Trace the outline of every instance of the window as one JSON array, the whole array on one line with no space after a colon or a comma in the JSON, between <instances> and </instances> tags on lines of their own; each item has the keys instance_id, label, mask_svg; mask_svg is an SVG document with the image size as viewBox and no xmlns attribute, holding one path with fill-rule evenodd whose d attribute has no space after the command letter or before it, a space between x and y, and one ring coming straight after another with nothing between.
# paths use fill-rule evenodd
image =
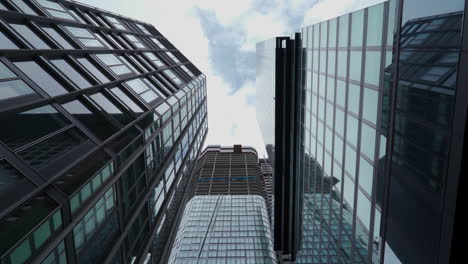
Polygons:
<instances>
[{"instance_id":1,"label":"window","mask_svg":"<svg viewBox=\"0 0 468 264\"><path fill-rule=\"evenodd\" d=\"M109 79L88 60L89 59L83 58L78 58L77 60L89 71L91 72L93 76L97 78L101 83L105 83L109 82Z\"/></svg>"},{"instance_id":2,"label":"window","mask_svg":"<svg viewBox=\"0 0 468 264\"><path fill-rule=\"evenodd\" d=\"M357 146L358 132L358 120L352 116L350 115L348 115L347 122L347 141L352 144L352 145Z\"/></svg>"},{"instance_id":3,"label":"window","mask_svg":"<svg viewBox=\"0 0 468 264\"><path fill-rule=\"evenodd\" d=\"M138 48L145 48L145 47L137 37L133 35L128 34L124 34L125 37Z\"/></svg>"},{"instance_id":4,"label":"window","mask_svg":"<svg viewBox=\"0 0 468 264\"><path fill-rule=\"evenodd\" d=\"M346 15L339 17L339 36L338 34L339 42L339 47L347 47L348 45L348 35L349 15Z\"/></svg>"},{"instance_id":5,"label":"window","mask_svg":"<svg viewBox=\"0 0 468 264\"><path fill-rule=\"evenodd\" d=\"M111 212L114 206L114 191L113 186L97 201L94 207L90 209L80 222L74 227L73 232L75 245L75 249L78 251L82 248L85 243L89 240L96 230L102 224L104 220Z\"/></svg>"},{"instance_id":6,"label":"window","mask_svg":"<svg viewBox=\"0 0 468 264\"><path fill-rule=\"evenodd\" d=\"M64 243L63 240L49 255L41 264L67 264L67 256Z\"/></svg>"},{"instance_id":7,"label":"window","mask_svg":"<svg viewBox=\"0 0 468 264\"><path fill-rule=\"evenodd\" d=\"M366 45L369 46L381 46L382 44L383 22L384 14L383 16L384 4L380 4L369 8L368 10L367 33L366 31L367 37L367 41Z\"/></svg>"},{"instance_id":8,"label":"window","mask_svg":"<svg viewBox=\"0 0 468 264\"><path fill-rule=\"evenodd\" d=\"M96 56L116 74L119 75L127 74L132 72L127 66L114 55L112 54L97 54Z\"/></svg>"},{"instance_id":9,"label":"window","mask_svg":"<svg viewBox=\"0 0 468 264\"><path fill-rule=\"evenodd\" d=\"M378 108L377 110L378 104L378 92L374 90L368 88L364 88L363 107L363 112L362 114L363 118L375 124L376 124L377 118L377 114Z\"/></svg>"},{"instance_id":10,"label":"window","mask_svg":"<svg viewBox=\"0 0 468 264\"><path fill-rule=\"evenodd\" d=\"M71 33L73 35L84 45L88 47L104 47L104 45L96 39L94 35L86 29L84 28L80 28L68 26L64 27L67 28Z\"/></svg>"},{"instance_id":11,"label":"window","mask_svg":"<svg viewBox=\"0 0 468 264\"><path fill-rule=\"evenodd\" d=\"M57 42L58 42L61 47L65 49L74 49L74 47L65 39L64 39L62 35L57 32L54 28L48 27L43 27L42 29L53 39Z\"/></svg>"},{"instance_id":12,"label":"window","mask_svg":"<svg viewBox=\"0 0 468 264\"><path fill-rule=\"evenodd\" d=\"M5 160L2 157L0 160L0 213L3 213L5 209L12 205L12 204L25 196L37 187L33 184L25 177Z\"/></svg>"},{"instance_id":13,"label":"window","mask_svg":"<svg viewBox=\"0 0 468 264\"><path fill-rule=\"evenodd\" d=\"M360 160L359 177L359 183L362 188L371 196L372 194L373 172L373 166L363 158L361 156Z\"/></svg>"},{"instance_id":14,"label":"window","mask_svg":"<svg viewBox=\"0 0 468 264\"><path fill-rule=\"evenodd\" d=\"M67 92L64 87L60 84L53 78L40 66L36 62L32 61L27 61L23 62L15 62L14 64L23 72L33 81L47 93L51 96L54 96L66 93Z\"/></svg>"},{"instance_id":15,"label":"window","mask_svg":"<svg viewBox=\"0 0 468 264\"><path fill-rule=\"evenodd\" d=\"M175 56L172 52L166 52L166 55L170 58L176 63L178 63L176 64L180 63L180 60L177 58Z\"/></svg>"},{"instance_id":16,"label":"window","mask_svg":"<svg viewBox=\"0 0 468 264\"><path fill-rule=\"evenodd\" d=\"M83 74L78 73L68 62L62 59L58 59L56 60L51 60L51 61L57 68L80 88L87 88L91 86L93 86L81 75Z\"/></svg>"},{"instance_id":17,"label":"window","mask_svg":"<svg viewBox=\"0 0 468 264\"><path fill-rule=\"evenodd\" d=\"M161 67L166 66L154 53L148 52L144 52L146 53L142 53L151 60L157 67Z\"/></svg>"},{"instance_id":18,"label":"window","mask_svg":"<svg viewBox=\"0 0 468 264\"><path fill-rule=\"evenodd\" d=\"M124 104L128 107L135 113L140 113L144 112L136 103L119 88L115 87L117 88L112 88L111 91L117 97L121 100L122 100Z\"/></svg>"},{"instance_id":19,"label":"window","mask_svg":"<svg viewBox=\"0 0 468 264\"><path fill-rule=\"evenodd\" d=\"M109 16L105 15L107 16L103 16L116 28L122 30L127 30L120 22L120 21L113 17Z\"/></svg>"},{"instance_id":20,"label":"window","mask_svg":"<svg viewBox=\"0 0 468 264\"><path fill-rule=\"evenodd\" d=\"M139 29L144 33L148 35L151 35L151 33L145 28L146 27L140 24L136 24Z\"/></svg>"},{"instance_id":21,"label":"window","mask_svg":"<svg viewBox=\"0 0 468 264\"><path fill-rule=\"evenodd\" d=\"M10 24L13 28L16 31L29 43L35 48L38 49L50 49L50 46L43 41L40 37L27 26L23 24Z\"/></svg>"},{"instance_id":22,"label":"window","mask_svg":"<svg viewBox=\"0 0 468 264\"><path fill-rule=\"evenodd\" d=\"M351 35L351 46L353 47L357 47L362 46L363 37L364 19L364 10L359 10L359 11L352 13Z\"/></svg>"},{"instance_id":23,"label":"window","mask_svg":"<svg viewBox=\"0 0 468 264\"><path fill-rule=\"evenodd\" d=\"M349 79L360 81L361 79L361 68L362 56L362 52L360 51L350 51L350 56L349 75Z\"/></svg>"},{"instance_id":24,"label":"window","mask_svg":"<svg viewBox=\"0 0 468 264\"><path fill-rule=\"evenodd\" d=\"M141 96L144 101L148 103L152 102L158 98L160 97L155 93L155 91L148 86L142 79L136 79L126 82L126 84L136 93L140 96Z\"/></svg>"},{"instance_id":25,"label":"window","mask_svg":"<svg viewBox=\"0 0 468 264\"><path fill-rule=\"evenodd\" d=\"M0 33L0 45L2 48L3 49L18 49L18 46L15 44L7 37L1 32Z\"/></svg>"},{"instance_id":26,"label":"window","mask_svg":"<svg viewBox=\"0 0 468 264\"><path fill-rule=\"evenodd\" d=\"M90 96L102 109L122 124L127 124L134 120L131 116L126 113L122 112L119 108L106 97L102 94L101 93L97 93Z\"/></svg>"},{"instance_id":27,"label":"window","mask_svg":"<svg viewBox=\"0 0 468 264\"><path fill-rule=\"evenodd\" d=\"M348 87L348 110L358 115L359 115L360 95L360 86L353 84L350 83Z\"/></svg>"},{"instance_id":28,"label":"window","mask_svg":"<svg viewBox=\"0 0 468 264\"><path fill-rule=\"evenodd\" d=\"M363 123L362 122L361 141L361 152L365 154L368 158L372 160L374 159L375 145L376 132L375 129Z\"/></svg>"},{"instance_id":29,"label":"window","mask_svg":"<svg viewBox=\"0 0 468 264\"><path fill-rule=\"evenodd\" d=\"M182 84L182 81L175 75L171 69L166 69L168 70L163 70L163 74L164 73L178 85Z\"/></svg>"},{"instance_id":30,"label":"window","mask_svg":"<svg viewBox=\"0 0 468 264\"><path fill-rule=\"evenodd\" d=\"M366 83L371 84L377 86L379 85L380 76L381 52L373 51L368 51L366 52L365 65L365 75L364 79Z\"/></svg>"},{"instance_id":31,"label":"window","mask_svg":"<svg viewBox=\"0 0 468 264\"><path fill-rule=\"evenodd\" d=\"M55 17L69 20L76 21L73 16L72 16L58 3L52 1L44 0L36 0L39 4L45 8L51 15Z\"/></svg>"},{"instance_id":32,"label":"window","mask_svg":"<svg viewBox=\"0 0 468 264\"><path fill-rule=\"evenodd\" d=\"M28 85L21 80L9 69L2 63L0 61L0 105L2 105L1 101L3 100L15 98L26 95L32 94L36 94Z\"/></svg>"},{"instance_id":33,"label":"window","mask_svg":"<svg viewBox=\"0 0 468 264\"><path fill-rule=\"evenodd\" d=\"M20 10L27 14L33 15L37 15L37 13L33 10L31 8L28 4L29 3L24 2L24 0L17 0L15 1L11 1L17 6L18 6Z\"/></svg>"}]
</instances>

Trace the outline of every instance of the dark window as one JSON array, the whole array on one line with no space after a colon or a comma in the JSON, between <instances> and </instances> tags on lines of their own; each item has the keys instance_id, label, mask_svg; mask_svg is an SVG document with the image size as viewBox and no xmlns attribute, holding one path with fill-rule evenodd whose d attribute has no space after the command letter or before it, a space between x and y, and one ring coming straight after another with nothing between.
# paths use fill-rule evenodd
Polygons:
<instances>
[{"instance_id":1,"label":"dark window","mask_svg":"<svg viewBox=\"0 0 468 264\"><path fill-rule=\"evenodd\" d=\"M116 129L112 126L106 121L98 114L92 112L80 102L76 100L62 105L65 109L82 123L92 132L97 136L104 140L116 132Z\"/></svg>"},{"instance_id":2,"label":"dark window","mask_svg":"<svg viewBox=\"0 0 468 264\"><path fill-rule=\"evenodd\" d=\"M35 189L35 186L26 178L22 175L12 166L4 159L0 159L0 213L3 213L4 209L8 208L12 204L20 199Z\"/></svg>"}]
</instances>

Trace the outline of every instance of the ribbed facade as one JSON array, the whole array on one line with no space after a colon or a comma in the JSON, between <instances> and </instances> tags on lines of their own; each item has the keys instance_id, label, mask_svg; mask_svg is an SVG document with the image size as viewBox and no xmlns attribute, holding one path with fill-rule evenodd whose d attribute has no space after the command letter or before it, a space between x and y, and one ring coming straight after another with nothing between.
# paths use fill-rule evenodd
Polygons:
<instances>
[{"instance_id":1,"label":"ribbed facade","mask_svg":"<svg viewBox=\"0 0 468 264\"><path fill-rule=\"evenodd\" d=\"M0 3L0 164L0 260L6 264L37 263L139 263L146 259L150 263L160 263L173 222L207 131L206 86L204 75L165 38L152 25L72 1L24 0L5 0Z\"/></svg>"},{"instance_id":2,"label":"ribbed facade","mask_svg":"<svg viewBox=\"0 0 468 264\"><path fill-rule=\"evenodd\" d=\"M215 195L220 194L224 195L231 194L246 194L244 195L254 194L264 196L264 187L258 163L258 159L256 151L252 148L242 147L237 151L236 148L220 147L216 147L210 146L201 155L199 160L200 166L200 171L196 174L194 186L195 190L193 195Z\"/></svg>"}]
</instances>

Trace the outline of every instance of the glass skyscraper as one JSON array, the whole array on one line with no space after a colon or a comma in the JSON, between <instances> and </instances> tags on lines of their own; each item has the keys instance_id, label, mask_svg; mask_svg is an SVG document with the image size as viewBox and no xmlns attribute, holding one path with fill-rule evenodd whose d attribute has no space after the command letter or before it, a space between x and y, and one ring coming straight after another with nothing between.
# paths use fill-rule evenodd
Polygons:
<instances>
[{"instance_id":1,"label":"glass skyscraper","mask_svg":"<svg viewBox=\"0 0 468 264\"><path fill-rule=\"evenodd\" d=\"M208 146L202 153L198 162L197 171L193 178L190 195L186 197L188 201L184 213L181 218L169 261L172 264L189 264L193 263L206 264L235 264L239 263L252 264L272 264L277 262L273 246L268 204L265 199L266 191L256 151L252 148L238 145L232 147Z\"/></svg>"},{"instance_id":2,"label":"glass skyscraper","mask_svg":"<svg viewBox=\"0 0 468 264\"><path fill-rule=\"evenodd\" d=\"M274 169L274 207L275 249L290 260L300 263L456 263L455 258L463 244L461 224L465 219L462 212L465 182L462 177L467 159L464 149L468 95L459 88L466 86L467 71L465 50L468 46L465 38L464 1L452 0L447 2L410 0L398 1L392 0L304 28L289 37L278 37L257 44L257 116Z\"/></svg>"},{"instance_id":3,"label":"glass skyscraper","mask_svg":"<svg viewBox=\"0 0 468 264\"><path fill-rule=\"evenodd\" d=\"M0 257L4 264L40 263L159 263L165 252L182 195L186 192L193 166L205 139L207 128L206 87L204 75L165 38L152 25L72 1L24 0L5 0L0 3Z\"/></svg>"}]
</instances>

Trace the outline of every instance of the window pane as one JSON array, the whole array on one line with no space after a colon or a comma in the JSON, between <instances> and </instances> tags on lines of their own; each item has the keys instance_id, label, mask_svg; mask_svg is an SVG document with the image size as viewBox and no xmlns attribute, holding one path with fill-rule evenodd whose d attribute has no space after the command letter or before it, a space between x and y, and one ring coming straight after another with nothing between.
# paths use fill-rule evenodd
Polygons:
<instances>
[{"instance_id":1,"label":"window pane","mask_svg":"<svg viewBox=\"0 0 468 264\"><path fill-rule=\"evenodd\" d=\"M16 77L16 75L7 67L2 63L0 61L0 79L11 78Z\"/></svg>"},{"instance_id":2,"label":"window pane","mask_svg":"<svg viewBox=\"0 0 468 264\"><path fill-rule=\"evenodd\" d=\"M348 30L349 22L349 15L346 15L339 17L339 47L347 47L348 45L348 34L349 28Z\"/></svg>"},{"instance_id":3,"label":"window pane","mask_svg":"<svg viewBox=\"0 0 468 264\"><path fill-rule=\"evenodd\" d=\"M330 20L329 25L329 47L336 47L336 43L337 29L337 18Z\"/></svg>"},{"instance_id":4,"label":"window pane","mask_svg":"<svg viewBox=\"0 0 468 264\"><path fill-rule=\"evenodd\" d=\"M346 144L346 149L345 158L346 156L345 162L345 166L346 170L353 178L355 177L356 163L356 153L350 146Z\"/></svg>"},{"instance_id":5,"label":"window pane","mask_svg":"<svg viewBox=\"0 0 468 264\"><path fill-rule=\"evenodd\" d=\"M352 116L350 115L348 115L347 124L347 141L352 144L352 145L357 146L358 127L358 120Z\"/></svg>"},{"instance_id":6,"label":"window pane","mask_svg":"<svg viewBox=\"0 0 468 264\"><path fill-rule=\"evenodd\" d=\"M33 15L37 15L37 13L28 6L24 1L25 0L17 0L12 2L19 7L24 13Z\"/></svg>"},{"instance_id":7,"label":"window pane","mask_svg":"<svg viewBox=\"0 0 468 264\"><path fill-rule=\"evenodd\" d=\"M48 27L43 27L43 30L48 34L64 48L67 49L74 49L74 47L58 33L55 29Z\"/></svg>"},{"instance_id":8,"label":"window pane","mask_svg":"<svg viewBox=\"0 0 468 264\"><path fill-rule=\"evenodd\" d=\"M38 49L50 49L50 47L40 38L27 26L22 24L9 24L24 38L34 47Z\"/></svg>"},{"instance_id":9,"label":"window pane","mask_svg":"<svg viewBox=\"0 0 468 264\"><path fill-rule=\"evenodd\" d=\"M348 52L346 51L338 51L338 70L337 74L342 77L347 77L347 67L348 63L347 62L347 58Z\"/></svg>"},{"instance_id":10,"label":"window pane","mask_svg":"<svg viewBox=\"0 0 468 264\"><path fill-rule=\"evenodd\" d=\"M111 114L120 114L123 112L119 109L103 95L99 93L92 95L91 96L92 99L97 102L98 105L108 113Z\"/></svg>"},{"instance_id":11,"label":"window pane","mask_svg":"<svg viewBox=\"0 0 468 264\"><path fill-rule=\"evenodd\" d=\"M61 59L57 59L59 60L51 60L52 63L69 78L80 88L87 88L91 86L91 84L66 61Z\"/></svg>"},{"instance_id":12,"label":"window pane","mask_svg":"<svg viewBox=\"0 0 468 264\"><path fill-rule=\"evenodd\" d=\"M140 95L145 101L149 103L154 100L158 98L158 97L153 91L149 90L141 94Z\"/></svg>"},{"instance_id":13,"label":"window pane","mask_svg":"<svg viewBox=\"0 0 468 264\"><path fill-rule=\"evenodd\" d=\"M344 135L344 112L340 109L336 108L335 115L335 130L338 134L343 135Z\"/></svg>"},{"instance_id":14,"label":"window pane","mask_svg":"<svg viewBox=\"0 0 468 264\"><path fill-rule=\"evenodd\" d=\"M380 68L380 64L381 52L377 51L367 51L366 53L365 66L365 82L369 84L371 84L377 86L379 85L380 72L381 72Z\"/></svg>"},{"instance_id":15,"label":"window pane","mask_svg":"<svg viewBox=\"0 0 468 264\"><path fill-rule=\"evenodd\" d=\"M348 110L353 112L358 115L359 115L360 94L360 87L354 84L352 84L350 83L348 87Z\"/></svg>"},{"instance_id":16,"label":"window pane","mask_svg":"<svg viewBox=\"0 0 468 264\"><path fill-rule=\"evenodd\" d=\"M36 188L31 182L12 166L8 162L3 159L0 159L0 213L4 213L4 209L8 208L15 202L25 196Z\"/></svg>"},{"instance_id":17,"label":"window pane","mask_svg":"<svg viewBox=\"0 0 468 264\"><path fill-rule=\"evenodd\" d=\"M360 51L351 51L350 54L350 62L349 79L360 81L361 79L361 70L362 52Z\"/></svg>"},{"instance_id":18,"label":"window pane","mask_svg":"<svg viewBox=\"0 0 468 264\"><path fill-rule=\"evenodd\" d=\"M343 188L344 195L344 199L348 204L349 205L351 212L354 205L354 194L355 186L352 180L347 176L345 176L344 178L343 176L344 184L344 190Z\"/></svg>"},{"instance_id":19,"label":"window pane","mask_svg":"<svg viewBox=\"0 0 468 264\"><path fill-rule=\"evenodd\" d=\"M361 152L365 154L366 156L372 160L374 159L375 145L375 136L376 132L375 129L363 123L362 125L361 138Z\"/></svg>"},{"instance_id":20,"label":"window pane","mask_svg":"<svg viewBox=\"0 0 468 264\"><path fill-rule=\"evenodd\" d=\"M53 78L41 67L37 63L33 61L27 61L23 62L15 62L14 64L22 71L40 87L47 93L51 96L54 96L66 93L67 92L63 86L61 85Z\"/></svg>"},{"instance_id":21,"label":"window pane","mask_svg":"<svg viewBox=\"0 0 468 264\"><path fill-rule=\"evenodd\" d=\"M18 49L18 47L8 38L1 32L0 33L0 45L1 49Z\"/></svg>"},{"instance_id":22,"label":"window pane","mask_svg":"<svg viewBox=\"0 0 468 264\"><path fill-rule=\"evenodd\" d=\"M89 59L83 58L78 58L77 60L89 71L97 78L102 82L100 83L105 83L109 82L109 79L88 60Z\"/></svg>"},{"instance_id":23,"label":"window pane","mask_svg":"<svg viewBox=\"0 0 468 264\"><path fill-rule=\"evenodd\" d=\"M368 198L359 190L358 193L357 215L357 216L368 230L369 230L370 222L371 204Z\"/></svg>"},{"instance_id":24,"label":"window pane","mask_svg":"<svg viewBox=\"0 0 468 264\"><path fill-rule=\"evenodd\" d=\"M94 37L87 29L74 27L66 26L66 27L75 37L79 37L92 38L94 39Z\"/></svg>"},{"instance_id":25,"label":"window pane","mask_svg":"<svg viewBox=\"0 0 468 264\"><path fill-rule=\"evenodd\" d=\"M336 103L344 108L345 107L346 91L346 83L340 80L337 80L336 85L336 94L337 92L336 99Z\"/></svg>"},{"instance_id":26,"label":"window pane","mask_svg":"<svg viewBox=\"0 0 468 264\"><path fill-rule=\"evenodd\" d=\"M124 65L118 65L114 66L110 66L110 69L115 73L118 75L126 74L131 73L132 73L130 69Z\"/></svg>"},{"instance_id":27,"label":"window pane","mask_svg":"<svg viewBox=\"0 0 468 264\"><path fill-rule=\"evenodd\" d=\"M85 46L90 47L104 47L102 43L95 39L85 39L81 38L80 40Z\"/></svg>"},{"instance_id":28,"label":"window pane","mask_svg":"<svg viewBox=\"0 0 468 264\"><path fill-rule=\"evenodd\" d=\"M361 157L360 159L359 178L359 183L370 196L372 195L373 172L373 168L371 164L369 164L366 160Z\"/></svg>"},{"instance_id":29,"label":"window pane","mask_svg":"<svg viewBox=\"0 0 468 264\"><path fill-rule=\"evenodd\" d=\"M124 102L126 106L127 106L136 113L140 113L144 111L130 98L119 88L112 88L111 91L120 99Z\"/></svg>"},{"instance_id":30,"label":"window pane","mask_svg":"<svg viewBox=\"0 0 468 264\"><path fill-rule=\"evenodd\" d=\"M362 114L363 118L376 124L377 118L378 97L378 92L374 90L368 88L364 88L363 107L363 112Z\"/></svg>"},{"instance_id":31,"label":"window pane","mask_svg":"<svg viewBox=\"0 0 468 264\"><path fill-rule=\"evenodd\" d=\"M135 80L127 81L126 84L130 86L130 88L136 92L138 94L139 94L145 91L151 89L140 79L133 79Z\"/></svg>"},{"instance_id":32,"label":"window pane","mask_svg":"<svg viewBox=\"0 0 468 264\"><path fill-rule=\"evenodd\" d=\"M6 81L0 82L0 100L17 97L23 95L35 93L30 87L26 85L23 81L19 80L14 80L12 81Z\"/></svg>"},{"instance_id":33,"label":"window pane","mask_svg":"<svg viewBox=\"0 0 468 264\"><path fill-rule=\"evenodd\" d=\"M383 21L383 16L384 18L383 12L384 4L379 4L368 9L368 19L367 24L368 28L366 34L367 32L367 41L366 45L369 46L381 46L382 44Z\"/></svg>"},{"instance_id":34,"label":"window pane","mask_svg":"<svg viewBox=\"0 0 468 264\"><path fill-rule=\"evenodd\" d=\"M351 46L354 47L362 46L363 34L364 13L364 10L359 10L361 11L354 12L352 15L351 37Z\"/></svg>"}]
</instances>

